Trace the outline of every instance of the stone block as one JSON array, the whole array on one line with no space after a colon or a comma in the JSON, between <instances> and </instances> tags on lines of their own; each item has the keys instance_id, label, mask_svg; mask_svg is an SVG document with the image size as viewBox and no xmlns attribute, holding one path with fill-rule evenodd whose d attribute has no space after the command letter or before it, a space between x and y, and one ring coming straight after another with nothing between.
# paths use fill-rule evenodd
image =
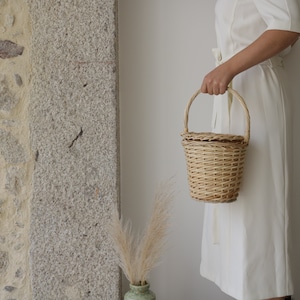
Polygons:
<instances>
[{"instance_id":1,"label":"stone block","mask_svg":"<svg viewBox=\"0 0 300 300\"><path fill-rule=\"evenodd\" d=\"M119 200L118 117L116 31L116 2L111 0L92 0L87 2L75 0L53 1L29 0L33 30L32 44L33 76L29 114L32 150L36 160L33 177L33 197L31 205L31 269L32 295L33 299L88 299L103 300L120 298L120 272L114 261L113 253L107 238L106 225L110 218L111 211Z\"/></svg>"},{"instance_id":2,"label":"stone block","mask_svg":"<svg viewBox=\"0 0 300 300\"><path fill-rule=\"evenodd\" d=\"M2 78L0 81L0 110L2 110L8 112L17 104L18 100L17 98L9 88L6 79L5 81L5 76L2 76Z\"/></svg>"},{"instance_id":3,"label":"stone block","mask_svg":"<svg viewBox=\"0 0 300 300\"><path fill-rule=\"evenodd\" d=\"M8 252L4 251L0 251L0 274L5 272L8 266L9 262L9 257Z\"/></svg>"},{"instance_id":4,"label":"stone block","mask_svg":"<svg viewBox=\"0 0 300 300\"><path fill-rule=\"evenodd\" d=\"M8 191L15 196L19 194L20 194L23 184L24 175L24 171L21 168L17 167L12 167L7 170L6 179L6 183L5 187L7 191Z\"/></svg>"},{"instance_id":5,"label":"stone block","mask_svg":"<svg viewBox=\"0 0 300 300\"><path fill-rule=\"evenodd\" d=\"M15 57L21 55L22 55L23 51L24 51L24 47L13 42L8 40L0 40L0 58L5 59Z\"/></svg>"},{"instance_id":6,"label":"stone block","mask_svg":"<svg viewBox=\"0 0 300 300\"><path fill-rule=\"evenodd\" d=\"M0 153L4 158L7 163L16 164L21 163L26 161L26 155L24 149L20 143L19 143L18 139L14 137L11 133L0 129L0 141L1 139L0 148Z\"/></svg>"},{"instance_id":7,"label":"stone block","mask_svg":"<svg viewBox=\"0 0 300 300\"><path fill-rule=\"evenodd\" d=\"M13 75L15 76L15 81L18 86L22 86L23 85L23 81L21 76L18 74Z\"/></svg>"}]
</instances>

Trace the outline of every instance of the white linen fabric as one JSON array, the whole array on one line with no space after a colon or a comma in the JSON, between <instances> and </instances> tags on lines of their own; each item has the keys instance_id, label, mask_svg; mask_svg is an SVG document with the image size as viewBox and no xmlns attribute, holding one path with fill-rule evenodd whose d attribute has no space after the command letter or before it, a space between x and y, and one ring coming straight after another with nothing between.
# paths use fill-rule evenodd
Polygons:
<instances>
[{"instance_id":1,"label":"white linen fabric","mask_svg":"<svg viewBox=\"0 0 300 300\"><path fill-rule=\"evenodd\" d=\"M233 88L239 92L246 102L250 113L251 121L250 142L247 152L243 181L237 202L222 204L205 204L205 210L200 271L201 275L214 282L228 295L241 300L255 300L292 295L293 291L289 260L289 163L289 149L291 134L289 104L283 60L289 49L280 54L236 76L233 81ZM215 9L218 50L213 50L219 64L246 47L266 30L276 29L300 32L300 19L299 8L296 0L217 0ZM212 123L213 131L218 132L240 134L244 133L244 115L239 103L233 99L232 105L228 105L227 94L215 97Z\"/></svg>"}]
</instances>

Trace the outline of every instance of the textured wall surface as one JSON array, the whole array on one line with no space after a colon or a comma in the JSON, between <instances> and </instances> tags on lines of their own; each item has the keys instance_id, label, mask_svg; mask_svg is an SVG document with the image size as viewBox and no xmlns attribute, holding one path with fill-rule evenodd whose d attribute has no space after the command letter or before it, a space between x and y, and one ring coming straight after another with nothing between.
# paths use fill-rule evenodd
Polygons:
<instances>
[{"instance_id":1,"label":"textured wall surface","mask_svg":"<svg viewBox=\"0 0 300 300\"><path fill-rule=\"evenodd\" d=\"M31 208L30 258L32 289L32 299L40 300L119 299L119 269L112 263L113 259L105 228L114 204L118 203L118 121L116 56L116 4L114 0L62 0L28 0L32 24L32 86L30 94L29 118L32 151L35 162L33 174L33 184Z\"/></svg>"},{"instance_id":2,"label":"textured wall surface","mask_svg":"<svg viewBox=\"0 0 300 300\"><path fill-rule=\"evenodd\" d=\"M29 248L30 203L32 192L32 185L31 181L33 169L33 158L30 147L28 117L29 94L31 73L30 54L31 28L28 7L25 0L12 0L8 1L0 0L0 7L0 296L0 300L17 299L30 299L30 279L28 254Z\"/></svg>"}]
</instances>

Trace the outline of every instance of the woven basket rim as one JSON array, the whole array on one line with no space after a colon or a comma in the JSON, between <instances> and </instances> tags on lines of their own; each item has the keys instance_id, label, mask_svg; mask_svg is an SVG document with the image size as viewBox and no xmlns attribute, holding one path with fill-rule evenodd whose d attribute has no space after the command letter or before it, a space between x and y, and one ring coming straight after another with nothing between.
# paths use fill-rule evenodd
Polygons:
<instances>
[{"instance_id":1,"label":"woven basket rim","mask_svg":"<svg viewBox=\"0 0 300 300\"><path fill-rule=\"evenodd\" d=\"M193 132L188 132L186 133L182 133L183 140L187 142L189 141L218 142L226 142L243 143L247 144L247 142L244 136L240 135L225 134L210 132L203 132L199 133Z\"/></svg>"}]
</instances>

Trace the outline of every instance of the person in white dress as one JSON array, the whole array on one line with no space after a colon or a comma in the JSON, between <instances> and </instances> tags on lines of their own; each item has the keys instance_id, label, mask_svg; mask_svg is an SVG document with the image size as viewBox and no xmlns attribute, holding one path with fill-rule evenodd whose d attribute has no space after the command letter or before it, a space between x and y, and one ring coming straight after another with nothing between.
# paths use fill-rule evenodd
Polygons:
<instances>
[{"instance_id":1,"label":"person in white dress","mask_svg":"<svg viewBox=\"0 0 300 300\"><path fill-rule=\"evenodd\" d=\"M214 50L218 66L204 77L201 88L201 92L215 95L212 128L216 132L243 134L243 113L238 101L230 101L226 92L229 83L245 99L250 113L251 122L250 133L250 141L247 152L243 181L237 201L223 204L205 204L204 222L200 270L201 275L214 282L227 294L238 300L282 299L293 294L293 290L289 258L289 203L290 199L289 156L291 128L289 110L289 101L284 68L284 57L299 37L300 29L300 13L297 0L217 0L215 9L217 42L219 48Z\"/></svg>"}]
</instances>

